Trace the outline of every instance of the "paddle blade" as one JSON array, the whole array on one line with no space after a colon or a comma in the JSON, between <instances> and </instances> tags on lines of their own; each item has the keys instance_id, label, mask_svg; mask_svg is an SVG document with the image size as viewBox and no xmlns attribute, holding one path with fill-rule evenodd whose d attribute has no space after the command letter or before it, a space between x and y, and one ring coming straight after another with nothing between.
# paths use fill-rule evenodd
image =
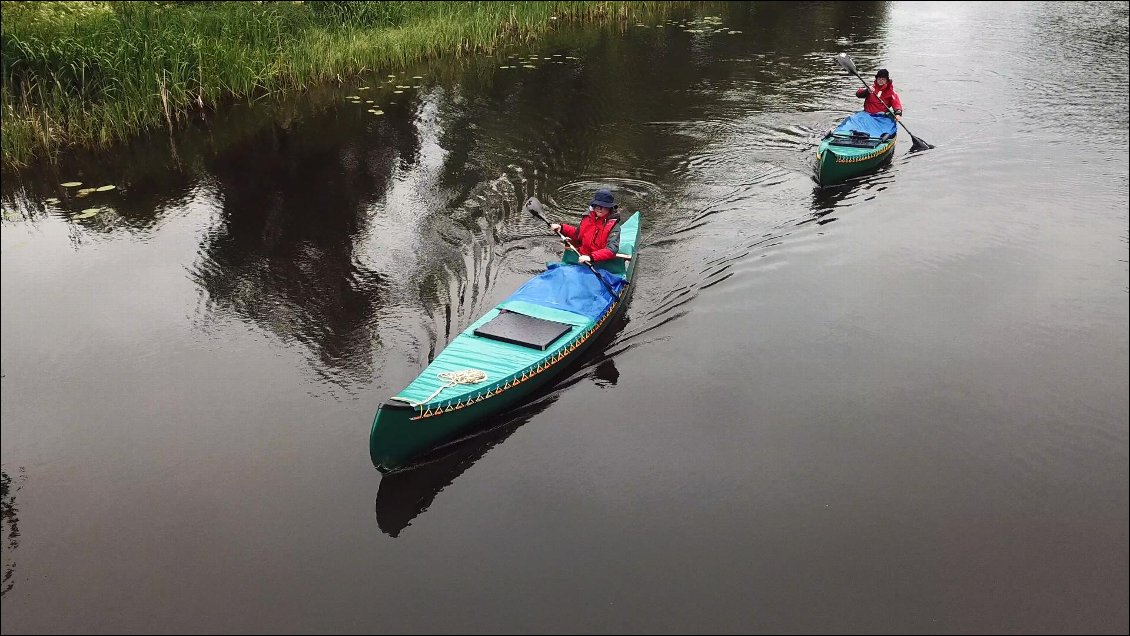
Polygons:
<instances>
[{"instance_id":1,"label":"paddle blade","mask_svg":"<svg viewBox=\"0 0 1130 636\"><path fill-rule=\"evenodd\" d=\"M544 217L544 207L536 197L530 197L525 204L525 209L532 215L549 225L549 221Z\"/></svg>"},{"instance_id":2,"label":"paddle blade","mask_svg":"<svg viewBox=\"0 0 1130 636\"><path fill-rule=\"evenodd\" d=\"M845 53L840 53L836 58L836 62L847 71L853 74L859 74L851 58Z\"/></svg>"},{"instance_id":3,"label":"paddle blade","mask_svg":"<svg viewBox=\"0 0 1130 636\"><path fill-rule=\"evenodd\" d=\"M935 146L926 142L921 139L911 135L912 140L912 144L911 151L921 151L931 149L935 147Z\"/></svg>"}]
</instances>

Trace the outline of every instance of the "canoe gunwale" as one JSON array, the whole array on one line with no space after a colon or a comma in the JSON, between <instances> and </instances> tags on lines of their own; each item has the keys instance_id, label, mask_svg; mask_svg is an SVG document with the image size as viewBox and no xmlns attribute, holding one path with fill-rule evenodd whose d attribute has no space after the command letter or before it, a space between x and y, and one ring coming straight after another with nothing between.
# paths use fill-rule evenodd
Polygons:
<instances>
[{"instance_id":1,"label":"canoe gunwale","mask_svg":"<svg viewBox=\"0 0 1130 636\"><path fill-rule=\"evenodd\" d=\"M879 167L891 159L897 142L897 135L888 138L874 149L865 154L855 154L849 155L837 153L827 141L823 140L817 150L817 160L815 168L817 181L822 185L833 185L865 174Z\"/></svg>"},{"instance_id":2,"label":"canoe gunwale","mask_svg":"<svg viewBox=\"0 0 1130 636\"><path fill-rule=\"evenodd\" d=\"M616 313L622 301L615 301L597 321L576 336L555 352L516 372L477 391L474 397L469 396L416 405L397 404L395 408L410 408L417 413L409 420L416 421L450 413L501 395L506 391L513 389L542 373L550 371L553 366L568 359L571 354L602 331L607 320ZM621 294L626 294L627 284Z\"/></svg>"}]
</instances>

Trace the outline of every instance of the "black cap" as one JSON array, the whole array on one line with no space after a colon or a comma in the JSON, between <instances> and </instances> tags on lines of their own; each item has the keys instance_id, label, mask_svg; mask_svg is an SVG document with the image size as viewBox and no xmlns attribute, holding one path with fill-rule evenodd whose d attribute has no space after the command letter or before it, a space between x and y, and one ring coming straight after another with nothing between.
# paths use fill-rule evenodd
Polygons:
<instances>
[{"instance_id":1,"label":"black cap","mask_svg":"<svg viewBox=\"0 0 1130 636\"><path fill-rule=\"evenodd\" d=\"M878 70L875 77L880 78L890 79L889 71L884 68Z\"/></svg>"},{"instance_id":2,"label":"black cap","mask_svg":"<svg viewBox=\"0 0 1130 636\"><path fill-rule=\"evenodd\" d=\"M614 209L616 206L613 194L608 189L600 189L595 192L593 199L590 203L590 206L599 206L610 209Z\"/></svg>"}]
</instances>

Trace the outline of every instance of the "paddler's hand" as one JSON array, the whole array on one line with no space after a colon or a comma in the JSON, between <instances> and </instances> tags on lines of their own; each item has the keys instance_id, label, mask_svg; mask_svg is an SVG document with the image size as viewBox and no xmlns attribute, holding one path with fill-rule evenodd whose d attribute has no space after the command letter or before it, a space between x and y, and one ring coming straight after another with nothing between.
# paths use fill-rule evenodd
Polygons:
<instances>
[{"instance_id":1,"label":"paddler's hand","mask_svg":"<svg viewBox=\"0 0 1130 636\"><path fill-rule=\"evenodd\" d=\"M561 225L556 223L552 223L551 225L550 223L550 229L555 232L559 232L561 227Z\"/></svg>"},{"instance_id":2,"label":"paddler's hand","mask_svg":"<svg viewBox=\"0 0 1130 636\"><path fill-rule=\"evenodd\" d=\"M577 261L578 259L578 263L588 263L592 260L590 256L586 255L579 255Z\"/></svg>"}]
</instances>

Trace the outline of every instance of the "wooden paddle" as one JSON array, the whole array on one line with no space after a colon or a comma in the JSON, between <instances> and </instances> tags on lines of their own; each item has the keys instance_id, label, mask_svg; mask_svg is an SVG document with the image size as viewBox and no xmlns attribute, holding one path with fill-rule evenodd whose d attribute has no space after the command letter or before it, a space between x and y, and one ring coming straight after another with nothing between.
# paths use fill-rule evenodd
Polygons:
<instances>
[{"instance_id":1,"label":"wooden paddle","mask_svg":"<svg viewBox=\"0 0 1130 636\"><path fill-rule=\"evenodd\" d=\"M525 208L530 214L544 222L548 227L552 228L552 224L544 215L544 208L540 202L536 197L530 197L525 204ZM613 296L619 301L621 295L615 291L611 286L596 270L591 261L586 261L585 263L598 279ZM574 247L571 240L558 230L556 232L568 249L581 256L580 252ZM631 255L621 254L616 254L616 256L621 258L630 259Z\"/></svg>"},{"instance_id":2,"label":"wooden paddle","mask_svg":"<svg viewBox=\"0 0 1130 636\"><path fill-rule=\"evenodd\" d=\"M851 58L845 53L840 53L836 59L837 63L846 70L856 76L863 84L865 88L870 88L866 81L860 76ZM936 147L916 137L910 132L900 120L896 120L911 137L913 141L911 151L922 151ZM894 114L890 107L879 99L878 101L883 104L889 114L894 118Z\"/></svg>"}]
</instances>

